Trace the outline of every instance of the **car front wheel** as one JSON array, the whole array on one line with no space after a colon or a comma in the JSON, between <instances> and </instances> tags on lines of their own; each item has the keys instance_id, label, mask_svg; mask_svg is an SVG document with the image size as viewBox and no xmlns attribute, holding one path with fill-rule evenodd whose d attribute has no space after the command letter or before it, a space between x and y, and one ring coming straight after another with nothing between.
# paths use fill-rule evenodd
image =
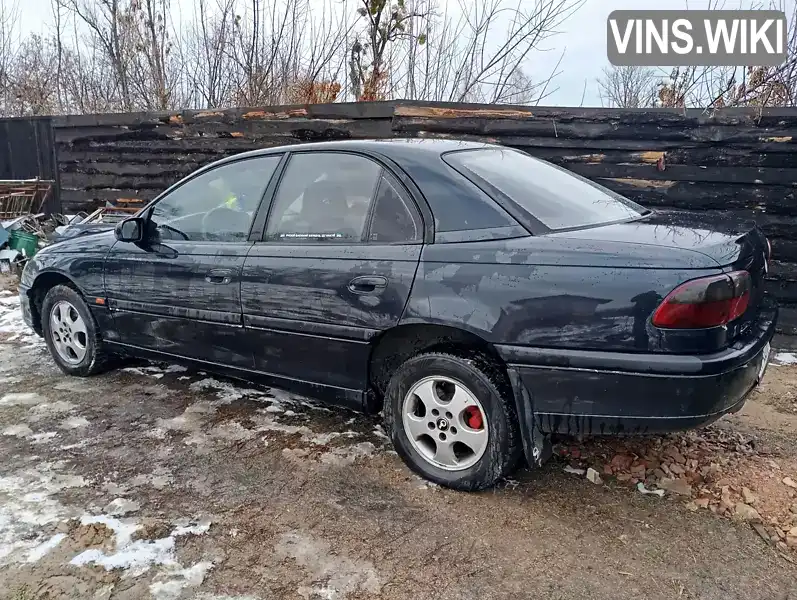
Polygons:
<instances>
[{"instance_id":1,"label":"car front wheel","mask_svg":"<svg viewBox=\"0 0 797 600\"><path fill-rule=\"evenodd\" d=\"M69 375L84 376L92 375L105 370L109 356L103 347L99 331L87 305L79 293L68 285L56 285L48 291L42 304L42 324L44 336L50 353L61 370Z\"/></svg>"},{"instance_id":2,"label":"car front wheel","mask_svg":"<svg viewBox=\"0 0 797 600\"><path fill-rule=\"evenodd\" d=\"M515 469L521 456L522 448L512 393L498 367L484 357L465 358L445 353L427 353L408 359L391 378L386 395L385 420L397 453L411 469L426 479L451 488L469 491L490 487Z\"/></svg>"}]
</instances>

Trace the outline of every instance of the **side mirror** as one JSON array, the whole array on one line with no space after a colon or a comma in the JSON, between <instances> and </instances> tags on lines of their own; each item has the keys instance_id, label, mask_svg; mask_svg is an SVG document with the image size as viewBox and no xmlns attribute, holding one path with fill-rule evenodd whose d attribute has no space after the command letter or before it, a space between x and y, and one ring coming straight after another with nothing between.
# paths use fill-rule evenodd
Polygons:
<instances>
[{"instance_id":1,"label":"side mirror","mask_svg":"<svg viewBox=\"0 0 797 600\"><path fill-rule=\"evenodd\" d=\"M115 229L115 236L119 241L137 243L144 241L145 219L138 217L133 217L124 220L117 225Z\"/></svg>"}]
</instances>

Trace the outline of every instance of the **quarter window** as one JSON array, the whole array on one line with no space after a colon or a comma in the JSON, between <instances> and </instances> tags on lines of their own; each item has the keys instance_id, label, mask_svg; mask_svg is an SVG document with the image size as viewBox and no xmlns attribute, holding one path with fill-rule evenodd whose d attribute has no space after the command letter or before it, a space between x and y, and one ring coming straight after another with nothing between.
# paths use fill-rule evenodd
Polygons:
<instances>
[{"instance_id":1,"label":"quarter window","mask_svg":"<svg viewBox=\"0 0 797 600\"><path fill-rule=\"evenodd\" d=\"M150 216L150 239L157 241L209 241L230 242L243 241L247 239L254 214L261 202L264 191L282 156L274 155L243 160L223 165L194 177L171 192L153 206Z\"/></svg>"},{"instance_id":2,"label":"quarter window","mask_svg":"<svg viewBox=\"0 0 797 600\"><path fill-rule=\"evenodd\" d=\"M386 174L383 174L378 189L372 215L369 240L376 243L390 243L413 242L422 240L421 226L412 205L412 201L405 195L397 182Z\"/></svg>"}]
</instances>

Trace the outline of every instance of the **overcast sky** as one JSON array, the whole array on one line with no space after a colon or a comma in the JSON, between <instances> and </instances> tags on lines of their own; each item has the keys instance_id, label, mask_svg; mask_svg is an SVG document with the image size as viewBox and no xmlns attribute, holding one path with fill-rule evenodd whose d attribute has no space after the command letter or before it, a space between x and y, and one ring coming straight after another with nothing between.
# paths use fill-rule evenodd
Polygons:
<instances>
[{"instance_id":1,"label":"overcast sky","mask_svg":"<svg viewBox=\"0 0 797 600\"><path fill-rule=\"evenodd\" d=\"M542 103L547 105L578 106L583 102L585 106L601 106L596 80L602 69L609 64L606 55L606 23L608 16L615 9L704 9L709 7L710 0L586 0L585 5L560 27L561 33L545 41L546 49L530 55L527 71L536 79L544 78L553 70L563 51L564 55L559 69L561 73L550 86L558 89ZM23 24L31 30L45 31L51 21L50 0L0 0L0 2L15 2L19 4ZM724 0L724 9L749 8L756 0ZM172 0L172 6L190 16L193 0ZM778 4L785 2L788 15L796 0L776 0ZM770 0L758 0L760 5L768 5ZM534 0L520 0L521 3L533 4Z\"/></svg>"}]
</instances>

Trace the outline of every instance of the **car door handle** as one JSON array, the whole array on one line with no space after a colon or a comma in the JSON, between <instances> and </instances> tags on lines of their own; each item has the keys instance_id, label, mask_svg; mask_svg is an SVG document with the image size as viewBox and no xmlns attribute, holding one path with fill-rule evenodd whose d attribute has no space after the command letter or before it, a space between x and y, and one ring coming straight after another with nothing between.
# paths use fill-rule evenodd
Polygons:
<instances>
[{"instance_id":1,"label":"car door handle","mask_svg":"<svg viewBox=\"0 0 797 600\"><path fill-rule=\"evenodd\" d=\"M212 284L227 284L231 283L233 271L224 269L216 269L208 272L205 277L205 281Z\"/></svg>"},{"instance_id":2,"label":"car door handle","mask_svg":"<svg viewBox=\"0 0 797 600\"><path fill-rule=\"evenodd\" d=\"M351 280L348 285L348 289L352 292L358 294L381 293L387 286L388 281L387 278L380 276L359 276Z\"/></svg>"}]
</instances>

